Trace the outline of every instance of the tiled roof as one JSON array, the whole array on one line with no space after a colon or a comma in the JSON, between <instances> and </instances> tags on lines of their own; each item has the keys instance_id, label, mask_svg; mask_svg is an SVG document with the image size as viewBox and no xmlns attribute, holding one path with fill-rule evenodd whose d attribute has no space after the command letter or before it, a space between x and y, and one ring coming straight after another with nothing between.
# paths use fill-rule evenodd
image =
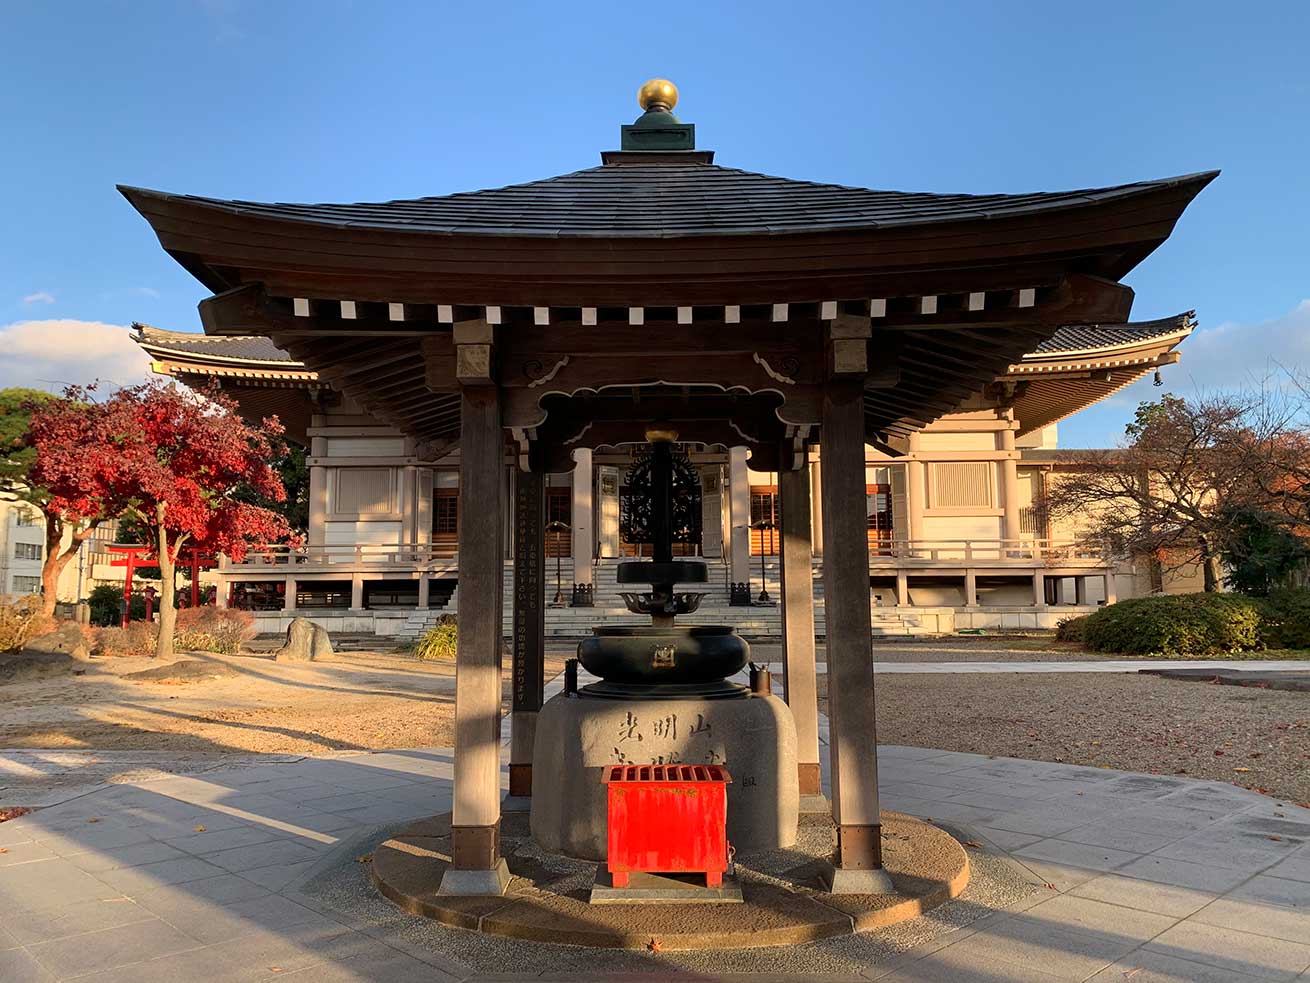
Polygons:
<instances>
[{"instance_id":1,"label":"tiled roof","mask_svg":"<svg viewBox=\"0 0 1310 983\"><path fill-rule=\"evenodd\" d=\"M235 336L223 337L184 332L168 331L137 323L138 341L144 347L153 347L170 351L197 355L203 358L220 358L239 361L280 363L289 366L303 367L303 364L275 345L271 339L261 336Z\"/></svg>"},{"instance_id":2,"label":"tiled roof","mask_svg":"<svg viewBox=\"0 0 1310 983\"><path fill-rule=\"evenodd\" d=\"M1189 332L1194 326L1194 311L1149 321L1107 325L1072 325L1061 327L1052 337L1038 345L1032 355L1043 355L1108 348L1141 342L1168 335Z\"/></svg>"},{"instance_id":3,"label":"tiled roof","mask_svg":"<svg viewBox=\"0 0 1310 983\"><path fill-rule=\"evenodd\" d=\"M444 234L564 237L610 236L633 237L770 234L901 227L945 222L1014 217L1126 198L1171 187L1208 184L1216 172L1084 190L1019 194L965 195L885 191L793 180L710 164L668 161L609 164L538 181L495 189L380 203L328 204L259 203L176 195L127 188L123 191L199 203L238 214L331 225Z\"/></svg>"}]
</instances>

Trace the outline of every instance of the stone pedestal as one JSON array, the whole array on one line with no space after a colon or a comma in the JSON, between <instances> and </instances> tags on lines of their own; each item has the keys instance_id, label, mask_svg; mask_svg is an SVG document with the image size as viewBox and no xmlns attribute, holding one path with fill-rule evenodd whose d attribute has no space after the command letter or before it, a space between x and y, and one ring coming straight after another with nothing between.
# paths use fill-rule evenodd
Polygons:
<instances>
[{"instance_id":1,"label":"stone pedestal","mask_svg":"<svg viewBox=\"0 0 1310 983\"><path fill-rule=\"evenodd\" d=\"M532 837L543 849L597 862L606 858L606 791L600 777L605 766L626 763L725 764L733 780L728 789L728 840L739 853L793 847L797 834L799 798L795 726L787 706L776 697L755 695L741 699L684 700L670 699L634 700L557 697L550 699L539 714L535 739L531 824Z\"/></svg>"}]
</instances>

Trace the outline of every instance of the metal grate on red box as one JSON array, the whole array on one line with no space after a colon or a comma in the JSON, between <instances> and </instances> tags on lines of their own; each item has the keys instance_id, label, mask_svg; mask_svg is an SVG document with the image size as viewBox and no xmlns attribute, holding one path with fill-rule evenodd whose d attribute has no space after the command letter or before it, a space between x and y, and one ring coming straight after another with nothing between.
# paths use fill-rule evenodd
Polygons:
<instances>
[{"instance_id":1,"label":"metal grate on red box","mask_svg":"<svg viewBox=\"0 0 1310 983\"><path fill-rule=\"evenodd\" d=\"M605 768L602 773L602 782L644 782L648 783L671 782L710 782L731 783L732 780L726 768L718 765L612 765Z\"/></svg>"}]
</instances>

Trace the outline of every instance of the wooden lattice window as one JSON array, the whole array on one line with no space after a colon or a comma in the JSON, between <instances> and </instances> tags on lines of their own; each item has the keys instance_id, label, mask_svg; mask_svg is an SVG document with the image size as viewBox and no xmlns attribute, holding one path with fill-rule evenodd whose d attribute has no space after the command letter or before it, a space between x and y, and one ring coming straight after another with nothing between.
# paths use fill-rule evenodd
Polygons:
<instances>
[{"instance_id":1,"label":"wooden lattice window","mask_svg":"<svg viewBox=\"0 0 1310 983\"><path fill-rule=\"evenodd\" d=\"M960 510L974 508L990 509L994 507L995 497L995 484L993 464L986 461L968 462L941 462L931 464L931 507L937 509Z\"/></svg>"}]
</instances>

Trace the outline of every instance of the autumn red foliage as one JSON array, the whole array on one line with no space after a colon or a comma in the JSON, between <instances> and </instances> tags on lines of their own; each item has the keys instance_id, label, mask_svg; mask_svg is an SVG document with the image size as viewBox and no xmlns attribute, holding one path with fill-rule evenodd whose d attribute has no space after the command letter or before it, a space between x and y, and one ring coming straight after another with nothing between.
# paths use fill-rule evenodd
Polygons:
<instances>
[{"instance_id":1,"label":"autumn red foliage","mask_svg":"<svg viewBox=\"0 0 1310 983\"><path fill-rule=\"evenodd\" d=\"M214 387L199 393L161 382L121 388L100 402L93 391L75 387L67 391L67 398L35 410L30 421L30 438L38 453L31 477L49 491L53 504L71 518L104 514L132 518L148 530L164 583L171 584L180 550L190 547L241 559L250 547L294 539L284 517L269 509L238 500L237 491L248 490L275 502L286 499L282 482L271 464L280 448L283 428L274 417L255 427L240 418L235 403ZM167 589L161 604L158 656L171 656L176 608Z\"/></svg>"}]
</instances>

